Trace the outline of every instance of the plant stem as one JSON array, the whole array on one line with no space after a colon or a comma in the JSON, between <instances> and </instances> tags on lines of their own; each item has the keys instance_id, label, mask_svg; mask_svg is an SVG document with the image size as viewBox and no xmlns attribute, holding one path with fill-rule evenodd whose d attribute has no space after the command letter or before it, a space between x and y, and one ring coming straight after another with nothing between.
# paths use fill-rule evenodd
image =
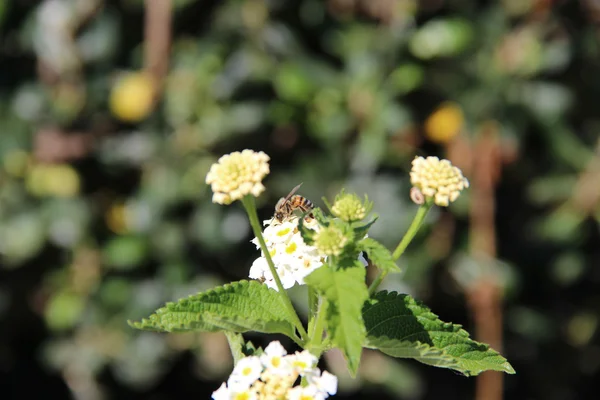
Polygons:
<instances>
[{"instance_id":1,"label":"plant stem","mask_svg":"<svg viewBox=\"0 0 600 400\"><path fill-rule=\"evenodd\" d=\"M393 253L393 259L397 261L404 252L418 231L428 212L433 205L432 199L428 199L424 204L420 206L408 230L396 248ZM369 287L369 295L373 295L383 280L387 275L388 271L380 271L379 275L375 279Z\"/></svg>"},{"instance_id":2,"label":"plant stem","mask_svg":"<svg viewBox=\"0 0 600 400\"><path fill-rule=\"evenodd\" d=\"M249 217L250 223L254 233L258 240L262 251L266 259L277 286L279 292L290 315L294 320L294 324L300 335L302 342L306 341L307 332L304 328L302 323L295 310L292 303L285 290L278 275L272 259L263 236L261 225L259 221L253 196L247 195L242 199L242 203Z\"/></svg>"},{"instance_id":3,"label":"plant stem","mask_svg":"<svg viewBox=\"0 0 600 400\"><path fill-rule=\"evenodd\" d=\"M311 353L319 358L322 351L321 346L324 329L326 312L327 312L327 300L322 296L316 316L316 319L311 337ZM318 354L314 353L318 352Z\"/></svg>"},{"instance_id":4,"label":"plant stem","mask_svg":"<svg viewBox=\"0 0 600 400\"><path fill-rule=\"evenodd\" d=\"M232 355L234 360L234 365L236 365L240 359L244 358L244 354L241 350L241 344L243 344L243 339L241 334L226 330L224 332L228 342L230 349Z\"/></svg>"},{"instance_id":5,"label":"plant stem","mask_svg":"<svg viewBox=\"0 0 600 400\"><path fill-rule=\"evenodd\" d=\"M309 316L311 320L315 318L317 310L318 304L318 297L316 292L313 288L309 286L308 289L308 302Z\"/></svg>"}]
</instances>

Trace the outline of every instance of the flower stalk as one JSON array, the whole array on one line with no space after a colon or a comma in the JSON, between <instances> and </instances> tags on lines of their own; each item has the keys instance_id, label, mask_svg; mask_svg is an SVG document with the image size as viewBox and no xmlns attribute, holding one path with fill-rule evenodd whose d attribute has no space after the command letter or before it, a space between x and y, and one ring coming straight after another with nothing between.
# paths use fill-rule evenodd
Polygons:
<instances>
[{"instance_id":1,"label":"flower stalk","mask_svg":"<svg viewBox=\"0 0 600 400\"><path fill-rule=\"evenodd\" d=\"M430 210L434 203L432 198L428 198L423 205L420 206L412 222L407 231L394 251L392 255L395 261L399 259L415 236L422 224L429 210ZM373 295L383 280L387 275L388 271L381 271L369 287L369 296Z\"/></svg>"},{"instance_id":2,"label":"flower stalk","mask_svg":"<svg viewBox=\"0 0 600 400\"><path fill-rule=\"evenodd\" d=\"M279 292L289 313L294 320L294 325L300 334L300 338L302 342L306 341L307 333L282 284L263 236L260 222L258 218L254 197L250 195L246 195L241 201L248 215L252 229L259 242L262 251L265 257Z\"/></svg>"}]
</instances>

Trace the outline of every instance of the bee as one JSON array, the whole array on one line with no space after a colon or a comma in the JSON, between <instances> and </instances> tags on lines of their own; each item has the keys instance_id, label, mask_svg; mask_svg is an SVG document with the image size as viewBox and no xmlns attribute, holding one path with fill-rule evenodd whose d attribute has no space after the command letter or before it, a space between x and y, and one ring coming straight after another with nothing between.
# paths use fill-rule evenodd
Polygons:
<instances>
[{"instance_id":1,"label":"bee","mask_svg":"<svg viewBox=\"0 0 600 400\"><path fill-rule=\"evenodd\" d=\"M290 193L285 197L280 198L278 202L276 203L274 217L280 223L294 215L294 211L298 210L304 213L310 212L315 207L311 201L300 195L295 194L302 184L302 183L292 189ZM312 218L312 213L308 215Z\"/></svg>"}]
</instances>

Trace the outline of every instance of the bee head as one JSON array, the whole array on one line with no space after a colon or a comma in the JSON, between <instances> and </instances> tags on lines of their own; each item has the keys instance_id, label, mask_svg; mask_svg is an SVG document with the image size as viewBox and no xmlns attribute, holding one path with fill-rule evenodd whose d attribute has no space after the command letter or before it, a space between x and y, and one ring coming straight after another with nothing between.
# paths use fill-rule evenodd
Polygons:
<instances>
[{"instance_id":1,"label":"bee head","mask_svg":"<svg viewBox=\"0 0 600 400\"><path fill-rule=\"evenodd\" d=\"M275 219L280 222L282 222L284 218L284 214L282 212L278 211L275 214Z\"/></svg>"}]
</instances>

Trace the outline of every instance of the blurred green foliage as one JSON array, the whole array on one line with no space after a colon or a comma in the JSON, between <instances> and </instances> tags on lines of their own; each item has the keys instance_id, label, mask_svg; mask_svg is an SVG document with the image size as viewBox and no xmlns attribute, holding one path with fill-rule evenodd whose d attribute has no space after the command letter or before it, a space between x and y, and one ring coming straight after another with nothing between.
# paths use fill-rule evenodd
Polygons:
<instances>
[{"instance_id":1,"label":"blurred green foliage","mask_svg":"<svg viewBox=\"0 0 600 400\"><path fill-rule=\"evenodd\" d=\"M468 194L449 209L431 213L425 230L408 249L402 277L389 277L384 288L411 293L427 302L441 318L471 325L460 292L482 273L492 273L506 290L505 354L519 374L506 380L507 398L591 398L599 386L592 378L600 369L598 276L600 203L600 120L598 115L600 56L597 2L510 0L480 3L430 0L174 1L172 49L160 102L139 122L122 122L108 98L124 72L138 73L143 67L143 0L47 0L39 2L8 0L0 2L0 313L0 368L13 378L28 374L16 366L24 356L57 372L75 397L86 398L126 390L163 391L156 388L182 361L182 350L192 354L185 371L197 381L220 381L230 367L227 344L221 335L162 335L134 332L124 321L147 315L167 301L245 277L255 254L247 221L239 206L216 207L203 180L210 166L222 153L249 148L265 151L273 158L267 193L260 198L261 217L269 218L276 200L302 181L302 194L318 203L322 196L332 197L341 187L369 195L381 217L370 233L391 247L399 241L416 209L408 198L408 169L415 154L451 155L451 143L475 139L492 122L500 137L504 163L497 191L496 227L499 259L483 264L468 256ZM454 375L366 354L360 380L344 380L339 356L327 357L331 371L341 375L342 390L359 396L384 388L391 397L436 398L454 388L458 399L470 395L474 381L458 383ZM217 387L208 383L205 396ZM455 226L445 237L442 229Z\"/></svg>"}]
</instances>

